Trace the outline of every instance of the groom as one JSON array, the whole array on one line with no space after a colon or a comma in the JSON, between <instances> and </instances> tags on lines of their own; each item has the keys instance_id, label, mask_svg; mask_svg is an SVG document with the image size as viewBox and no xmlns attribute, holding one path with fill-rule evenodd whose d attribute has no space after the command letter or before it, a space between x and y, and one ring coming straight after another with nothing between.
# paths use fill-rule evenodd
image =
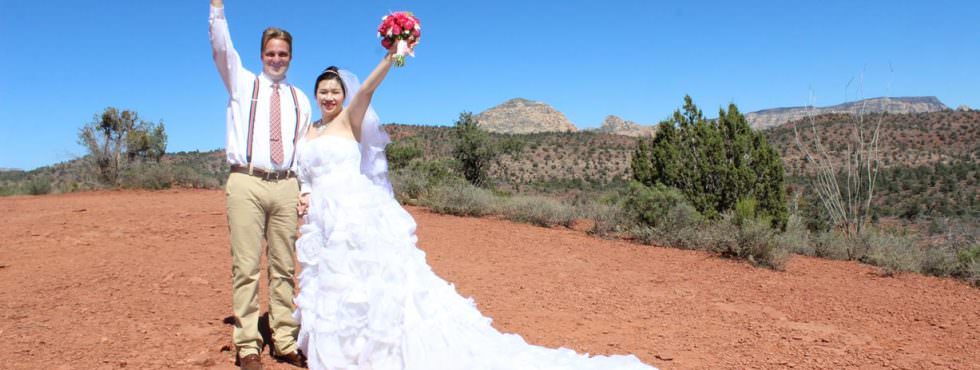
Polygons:
<instances>
[{"instance_id":1,"label":"groom","mask_svg":"<svg viewBox=\"0 0 980 370\"><path fill-rule=\"evenodd\" d=\"M305 361L297 348L298 325L292 316L294 309L294 244L296 239L298 186L294 171L295 143L310 125L311 109L307 96L286 81L286 75L292 56L292 36L284 30L270 27L263 32L261 43L262 73L257 76L244 68L231 40L222 0L210 0L210 37L215 63L230 97L227 108L226 156L231 168L226 187L227 212L230 231L232 262L232 303L235 319L233 338L241 368L249 370L262 369L260 353L264 342L259 331L259 314L258 291L263 237L268 246L269 323L271 330L273 356L280 361L303 367Z\"/></svg>"}]
</instances>

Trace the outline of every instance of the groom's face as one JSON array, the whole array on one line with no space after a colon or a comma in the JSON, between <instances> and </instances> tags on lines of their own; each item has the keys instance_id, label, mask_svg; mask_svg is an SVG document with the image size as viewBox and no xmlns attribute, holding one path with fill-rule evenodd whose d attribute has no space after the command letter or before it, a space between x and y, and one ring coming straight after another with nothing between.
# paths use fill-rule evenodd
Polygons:
<instances>
[{"instance_id":1,"label":"groom's face","mask_svg":"<svg viewBox=\"0 0 980 370\"><path fill-rule=\"evenodd\" d=\"M276 38L272 38L267 41L262 54L263 69L264 73L272 79L276 81L283 79L288 69L291 58L291 54L289 44L284 40Z\"/></svg>"}]
</instances>

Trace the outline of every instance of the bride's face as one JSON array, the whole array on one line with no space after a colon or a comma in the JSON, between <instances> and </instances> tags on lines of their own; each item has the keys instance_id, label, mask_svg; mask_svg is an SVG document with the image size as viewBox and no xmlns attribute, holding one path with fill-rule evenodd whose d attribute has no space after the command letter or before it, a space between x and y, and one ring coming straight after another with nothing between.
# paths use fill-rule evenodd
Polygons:
<instances>
[{"instance_id":1,"label":"bride's face","mask_svg":"<svg viewBox=\"0 0 980 370\"><path fill-rule=\"evenodd\" d=\"M321 80L317 87L316 97L322 116L327 117L336 115L341 111L344 98L344 93L339 81L334 79Z\"/></svg>"}]
</instances>

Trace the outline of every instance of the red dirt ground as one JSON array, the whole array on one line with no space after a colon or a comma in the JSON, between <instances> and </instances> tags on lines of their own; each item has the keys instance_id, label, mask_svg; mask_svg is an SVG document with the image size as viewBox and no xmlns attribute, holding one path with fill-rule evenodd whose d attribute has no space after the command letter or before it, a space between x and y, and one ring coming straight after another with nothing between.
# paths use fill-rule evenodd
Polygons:
<instances>
[{"instance_id":1,"label":"red dirt ground","mask_svg":"<svg viewBox=\"0 0 980 370\"><path fill-rule=\"evenodd\" d=\"M632 353L661 369L744 368L885 368L908 369L939 368L980 369L980 290L953 280L913 275L882 277L875 268L855 263L796 257L779 273L703 253L596 239L576 230L543 228L494 219L459 218L410 207L419 224L419 241L435 271L474 299L499 330L520 333L531 343L601 354ZM0 334L5 348L0 353L1 369L234 368L230 344L231 327L223 322L230 313L230 260L223 194L219 191L176 190L159 192L127 191L0 198ZM263 354L268 369L292 369L288 365L276 364Z\"/></svg>"}]
</instances>

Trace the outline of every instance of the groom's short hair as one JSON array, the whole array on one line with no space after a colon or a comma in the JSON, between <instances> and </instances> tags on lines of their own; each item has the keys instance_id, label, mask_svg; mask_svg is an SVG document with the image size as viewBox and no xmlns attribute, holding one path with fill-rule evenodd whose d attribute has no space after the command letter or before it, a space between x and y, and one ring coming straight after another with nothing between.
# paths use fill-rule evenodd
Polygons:
<instances>
[{"instance_id":1,"label":"groom's short hair","mask_svg":"<svg viewBox=\"0 0 980 370\"><path fill-rule=\"evenodd\" d=\"M292 38L291 34L287 31L280 28L274 27L269 27L263 31L260 49L260 53L264 53L265 47L269 40L274 39L280 39L286 42L289 46L289 51L291 55L292 51Z\"/></svg>"}]
</instances>

